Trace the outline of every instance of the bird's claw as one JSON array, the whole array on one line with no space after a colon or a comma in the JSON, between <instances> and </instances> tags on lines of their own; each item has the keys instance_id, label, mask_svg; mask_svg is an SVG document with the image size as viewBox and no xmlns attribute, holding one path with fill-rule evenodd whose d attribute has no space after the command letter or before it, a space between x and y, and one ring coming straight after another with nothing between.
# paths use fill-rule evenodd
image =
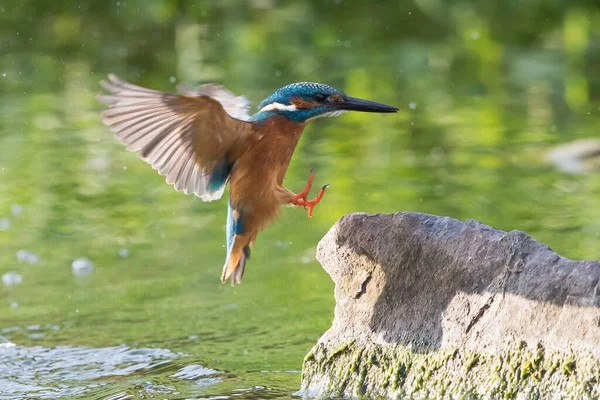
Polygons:
<instances>
[{"instance_id":1,"label":"bird's claw","mask_svg":"<svg viewBox=\"0 0 600 400\"><path fill-rule=\"evenodd\" d=\"M306 201L306 197L310 191L311 190L314 178L315 168L311 168L310 174L305 187L301 192L293 196L292 199L291 203L297 205L301 205L296 203L301 200Z\"/></svg>"},{"instance_id":2,"label":"bird's claw","mask_svg":"<svg viewBox=\"0 0 600 400\"><path fill-rule=\"evenodd\" d=\"M307 210L309 220L313 215L313 210L316 205L320 202L323 197L326 190L330 185L328 184L323 186L315 198L311 200L306 200L306 197L296 199L294 204L298 206L303 206Z\"/></svg>"},{"instance_id":3,"label":"bird's claw","mask_svg":"<svg viewBox=\"0 0 600 400\"><path fill-rule=\"evenodd\" d=\"M314 207L320 202L324 194L327 187L329 187L329 184L323 186L320 191L317 195L313 200L307 200L307 196L311 189L314 179L315 167L311 171L305 187L301 192L293 196L291 200L291 204L298 206L304 207L308 212L308 218L312 218L313 212Z\"/></svg>"},{"instance_id":4,"label":"bird's claw","mask_svg":"<svg viewBox=\"0 0 600 400\"><path fill-rule=\"evenodd\" d=\"M313 210L316 205L320 202L323 197L326 190L329 186L329 184L325 184L321 189L317 195L313 200L309 201L306 202L305 209L307 209L308 214L308 218L311 219L313 215Z\"/></svg>"}]
</instances>

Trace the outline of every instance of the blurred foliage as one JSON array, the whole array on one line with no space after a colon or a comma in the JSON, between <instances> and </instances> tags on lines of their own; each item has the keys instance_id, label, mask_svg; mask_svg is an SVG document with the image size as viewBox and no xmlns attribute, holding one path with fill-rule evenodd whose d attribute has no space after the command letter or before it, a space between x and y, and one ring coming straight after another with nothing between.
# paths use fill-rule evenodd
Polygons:
<instances>
[{"instance_id":1,"label":"blurred foliage","mask_svg":"<svg viewBox=\"0 0 600 400\"><path fill-rule=\"evenodd\" d=\"M246 371L299 369L303 355L330 323L333 308L332 283L314 260L316 243L338 217L354 211L377 212L415 211L475 219L505 230L522 229L569 258L600 258L599 176L595 175L564 175L543 161L550 146L579 138L598 137L600 122L600 3L594 0L469 1L465 0L364 1L188 0L75 1L7 0L0 5L0 218L11 223L5 230L0 223L0 275L13 270L23 275L23 284L0 291L0 328L41 323L59 324L61 329L33 339L22 330L8 335L23 344L150 345L193 354L208 366L241 375ZM257 103L279 86L301 80L327 82L353 95L400 106L397 116L353 114L312 123L297 150L285 183L294 191L302 187L311 167L317 167L317 182L333 184L310 222L302 210L286 209L279 221L260 236L244 284L235 289L218 284L223 257L224 202L206 204L177 193L146 165L124 149L99 122L98 81L109 71L144 86L173 91L174 84L217 81ZM256 374L248 381L293 391L299 377ZM81 255L91 258L97 267L87 280L74 279L69 264ZM43 261L33 266L17 262L15 255L20 248L38 253ZM128 259L117 256L120 248L131 250ZM24 207L21 215L10 214L16 204ZM184 340L198 334L199 342Z\"/></svg>"}]
</instances>

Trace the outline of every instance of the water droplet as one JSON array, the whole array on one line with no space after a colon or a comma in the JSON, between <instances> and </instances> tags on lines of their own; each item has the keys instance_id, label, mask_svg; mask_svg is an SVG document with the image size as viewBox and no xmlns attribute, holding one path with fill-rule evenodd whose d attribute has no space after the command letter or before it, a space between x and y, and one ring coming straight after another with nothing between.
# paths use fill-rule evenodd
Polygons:
<instances>
[{"instance_id":1,"label":"water droplet","mask_svg":"<svg viewBox=\"0 0 600 400\"><path fill-rule=\"evenodd\" d=\"M27 263L32 265L36 264L40 261L40 257L36 254L22 249L18 251L17 251L16 255L18 260L21 262Z\"/></svg>"},{"instance_id":2,"label":"water droplet","mask_svg":"<svg viewBox=\"0 0 600 400\"><path fill-rule=\"evenodd\" d=\"M2 73L2 77L4 78L8 76L7 75L6 73Z\"/></svg>"},{"instance_id":3,"label":"water droplet","mask_svg":"<svg viewBox=\"0 0 600 400\"><path fill-rule=\"evenodd\" d=\"M171 83L175 83L176 82L176 78L175 76L171 76L169 79L170 84Z\"/></svg>"},{"instance_id":4,"label":"water droplet","mask_svg":"<svg viewBox=\"0 0 600 400\"><path fill-rule=\"evenodd\" d=\"M11 221L7 218L0 218L0 231L5 231L11 228Z\"/></svg>"},{"instance_id":5,"label":"water droplet","mask_svg":"<svg viewBox=\"0 0 600 400\"><path fill-rule=\"evenodd\" d=\"M11 308L18 308L19 306L18 302L14 301L11 301L10 304Z\"/></svg>"},{"instance_id":6,"label":"water droplet","mask_svg":"<svg viewBox=\"0 0 600 400\"><path fill-rule=\"evenodd\" d=\"M409 103L409 107L411 110L415 110L417 107L417 103L413 102L411 102Z\"/></svg>"},{"instance_id":7,"label":"water droplet","mask_svg":"<svg viewBox=\"0 0 600 400\"><path fill-rule=\"evenodd\" d=\"M94 269L94 265L88 258L83 257L75 260L72 264L72 273L77 276L86 276L90 274Z\"/></svg>"},{"instance_id":8,"label":"water droplet","mask_svg":"<svg viewBox=\"0 0 600 400\"><path fill-rule=\"evenodd\" d=\"M302 264L306 264L311 262L313 258L307 255L303 255L300 259L300 261Z\"/></svg>"},{"instance_id":9,"label":"water droplet","mask_svg":"<svg viewBox=\"0 0 600 400\"><path fill-rule=\"evenodd\" d=\"M127 258L129 256L130 252L127 248L121 248L118 253L120 257L125 258Z\"/></svg>"},{"instance_id":10,"label":"water droplet","mask_svg":"<svg viewBox=\"0 0 600 400\"><path fill-rule=\"evenodd\" d=\"M275 243L276 246L283 249L287 249L290 245L290 243L288 242L283 242L279 240L278 239Z\"/></svg>"},{"instance_id":11,"label":"water droplet","mask_svg":"<svg viewBox=\"0 0 600 400\"><path fill-rule=\"evenodd\" d=\"M2 275L2 282L5 287L9 287L21 284L23 279L21 275L15 272L9 272Z\"/></svg>"},{"instance_id":12,"label":"water droplet","mask_svg":"<svg viewBox=\"0 0 600 400\"><path fill-rule=\"evenodd\" d=\"M22 206L18 204L15 204L11 206L11 212L13 216L19 216L21 215L23 211L23 207Z\"/></svg>"}]
</instances>

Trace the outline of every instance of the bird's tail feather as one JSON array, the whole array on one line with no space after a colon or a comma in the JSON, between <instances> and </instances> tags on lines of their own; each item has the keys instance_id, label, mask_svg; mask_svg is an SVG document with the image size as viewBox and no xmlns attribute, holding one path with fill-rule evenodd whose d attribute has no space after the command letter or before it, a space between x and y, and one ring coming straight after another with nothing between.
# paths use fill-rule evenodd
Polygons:
<instances>
[{"instance_id":1,"label":"bird's tail feather","mask_svg":"<svg viewBox=\"0 0 600 400\"><path fill-rule=\"evenodd\" d=\"M221 280L224 284L230 277L232 286L241 282L245 269L246 262L250 257L249 239L244 235L234 235L233 242L231 248L222 271Z\"/></svg>"},{"instance_id":2,"label":"bird's tail feather","mask_svg":"<svg viewBox=\"0 0 600 400\"><path fill-rule=\"evenodd\" d=\"M232 286L236 284L240 284L245 271L246 262L250 259L250 246L244 246L243 253L239 261L237 266L234 270L231 276L231 282Z\"/></svg>"}]
</instances>

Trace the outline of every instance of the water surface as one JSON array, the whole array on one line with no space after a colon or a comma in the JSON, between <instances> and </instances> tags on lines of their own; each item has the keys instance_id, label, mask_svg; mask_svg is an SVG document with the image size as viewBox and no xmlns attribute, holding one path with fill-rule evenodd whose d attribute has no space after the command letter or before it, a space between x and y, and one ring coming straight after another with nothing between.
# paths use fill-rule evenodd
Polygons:
<instances>
[{"instance_id":1,"label":"water surface","mask_svg":"<svg viewBox=\"0 0 600 400\"><path fill-rule=\"evenodd\" d=\"M592 174L568 175L545 162L545 154L555 145L600 134L600 9L593 1L511 2L499 6L467 1L364 2L356 1L281 1L267 0L206 2L153 0L36 2L9 0L0 5L0 276L0 397L5 398L237 398L287 398L299 388L302 357L329 326L333 316L332 282L313 258L317 242L337 219L350 212L419 211L463 219L474 218L503 230L522 229L570 259L600 258L600 175ZM299 144L285 182L293 190L301 190L312 166L317 168L315 185L332 184L310 222L302 209L285 208L280 219L260 236L242 285L233 288L218 281L224 256L225 202L205 203L175 191L147 165L123 149L99 120L98 82L109 71L143 86L172 91L175 85L215 80L257 104L276 88L298 80L326 82L353 95L399 106L398 115L348 114L312 122Z\"/></svg>"}]
</instances>

